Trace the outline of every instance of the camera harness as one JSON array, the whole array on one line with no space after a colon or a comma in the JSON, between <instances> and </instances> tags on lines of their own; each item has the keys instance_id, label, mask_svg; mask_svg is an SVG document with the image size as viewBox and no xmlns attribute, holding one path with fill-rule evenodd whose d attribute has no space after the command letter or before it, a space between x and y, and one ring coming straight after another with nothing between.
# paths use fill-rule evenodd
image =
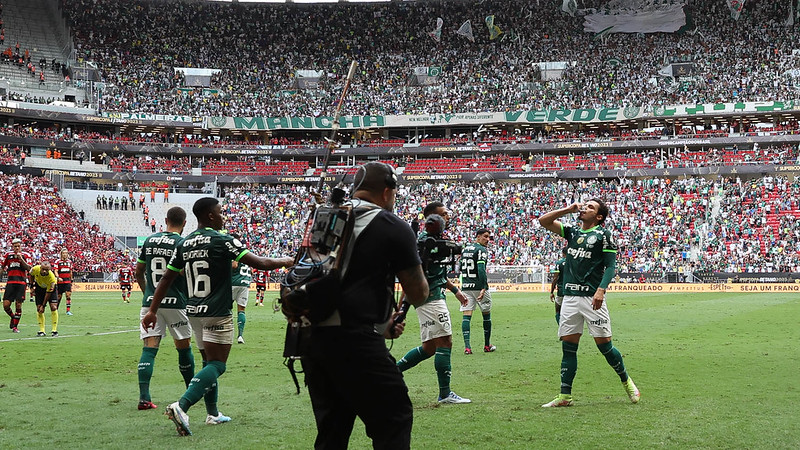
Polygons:
<instances>
[{"instance_id":1,"label":"camera harness","mask_svg":"<svg viewBox=\"0 0 800 450\"><path fill-rule=\"evenodd\" d=\"M300 389L294 362L301 359L304 352L302 339L307 339L313 326L341 326L341 318L336 304L320 304L309 298L308 285L329 276L338 285L346 274L349 260L359 236L383 208L358 198L344 204L319 207L315 211L307 227L307 231L295 264L281 280L281 297L282 311L289 321L284 350L284 365L288 368L299 395Z\"/></svg>"}]
</instances>

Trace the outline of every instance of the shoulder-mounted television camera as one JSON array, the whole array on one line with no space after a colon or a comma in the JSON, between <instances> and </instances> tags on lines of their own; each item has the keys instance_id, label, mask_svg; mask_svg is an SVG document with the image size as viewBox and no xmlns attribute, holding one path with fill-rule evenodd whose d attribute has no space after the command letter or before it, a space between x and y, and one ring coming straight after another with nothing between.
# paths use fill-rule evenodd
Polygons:
<instances>
[{"instance_id":1,"label":"shoulder-mounted television camera","mask_svg":"<svg viewBox=\"0 0 800 450\"><path fill-rule=\"evenodd\" d=\"M455 266L456 262L456 257L461 254L462 246L457 244L453 240L444 239L442 236L445 226L444 218L436 214L431 214L426 218L425 227L426 237L418 241L417 245L419 255L423 263L423 269L427 270L431 264L435 264L443 266Z\"/></svg>"},{"instance_id":2,"label":"shoulder-mounted television camera","mask_svg":"<svg viewBox=\"0 0 800 450\"><path fill-rule=\"evenodd\" d=\"M290 268L281 281L280 301L283 312L291 322L300 322L303 315L313 323L327 317L336 307L336 295L338 291L339 273L342 268L342 254L352 233L354 218L351 206L343 204L345 192L341 189L336 188L332 191L329 203L324 206L318 206L309 221L295 265Z\"/></svg>"}]
</instances>

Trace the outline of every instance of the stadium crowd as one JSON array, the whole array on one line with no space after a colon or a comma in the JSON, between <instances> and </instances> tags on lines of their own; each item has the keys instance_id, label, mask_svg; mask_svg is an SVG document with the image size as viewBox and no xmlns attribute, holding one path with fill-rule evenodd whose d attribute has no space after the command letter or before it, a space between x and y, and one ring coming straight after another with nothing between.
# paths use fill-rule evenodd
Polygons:
<instances>
[{"instance_id":1,"label":"stadium crowd","mask_svg":"<svg viewBox=\"0 0 800 450\"><path fill-rule=\"evenodd\" d=\"M411 114L618 106L651 107L660 105L795 99L794 80L786 74L793 50L800 47L797 30L783 26L787 13L784 2L748 1L738 22L733 20L722 2L710 0L693 1L687 5L696 28L689 33L614 34L603 40L583 31L583 16L572 17L560 11L561 2L547 1L542 6L526 0L487 0L428 2L393 2L385 4L246 5L209 2L155 2L136 0L121 9L114 0L64 0L65 10L73 28L79 57L97 62L108 85L102 99L102 110L212 116L318 115L331 111L341 88L341 79L353 58L361 63L345 110L351 114ZM175 67L223 69L213 77L210 89L186 87ZM677 59L694 63L693 79L679 83L658 76L666 63ZM413 87L408 82L414 67L440 67L441 73L435 86ZM294 79L296 70L321 70L318 90L298 90ZM559 79L542 81L537 62L562 61L569 63ZM491 41L482 20L491 14L504 34ZM471 20L475 43L454 32L467 20ZM440 43L428 36L439 16L445 21ZM599 6L602 2L587 1L582 6Z\"/></svg>"},{"instance_id":2,"label":"stadium crowd","mask_svg":"<svg viewBox=\"0 0 800 450\"><path fill-rule=\"evenodd\" d=\"M724 178L667 178L541 182L533 184L491 182L482 184L450 183L401 185L395 212L406 221L421 220L421 206L433 200L443 201L452 214L448 236L460 243L470 242L474 229L485 227L491 229L494 238L489 247L490 264L526 266L534 272L547 271L558 257L562 243L539 227L534 219L545 212L572 202L597 197L605 198L611 211L606 225L615 231L619 246L618 273L652 273L710 271L733 272L798 272L800 266L800 180L765 175L756 179ZM75 258L76 271L113 272L118 265L131 263L131 256L114 249L114 237L102 233L100 226L87 224L58 194L56 189L46 179L20 175L0 175L0 201L9 207L0 219L0 246L9 247L11 238L20 237L35 259L54 257L64 245ZM300 185L246 185L227 190L224 203L228 229L241 234L255 251L272 256L291 254L296 250L309 211L310 187Z\"/></svg>"},{"instance_id":3,"label":"stadium crowd","mask_svg":"<svg viewBox=\"0 0 800 450\"><path fill-rule=\"evenodd\" d=\"M597 197L606 198L611 212L607 225L615 230L619 246L618 273L711 271L738 272L800 271L800 207L797 199L800 192L800 181L768 176L752 180L722 178L711 180L701 178L671 179L563 181L528 184L491 182L483 184L445 183L401 186L397 198L396 213L406 220L421 219L421 207L429 201L442 200L452 213L449 237L460 243L470 242L474 229L485 227L493 231L494 240L489 247L491 264L530 266L534 271L547 269L559 258L561 241L540 229L535 218L548 211L575 201ZM225 203L228 226L246 238L256 250L269 255L293 254L308 215L309 187L296 185L261 186L253 185L228 190Z\"/></svg>"},{"instance_id":4,"label":"stadium crowd","mask_svg":"<svg viewBox=\"0 0 800 450\"><path fill-rule=\"evenodd\" d=\"M81 219L78 213L58 194L58 190L45 177L33 177L26 175L12 175L0 174L0 204L4 205L3 212L0 216L0 248L10 249L12 239L19 238L23 243L23 250L32 256L36 263L43 260L54 261L62 248L67 248L73 260L75 272L113 272L120 263L131 264L131 256L114 248L114 237L103 233L99 225L89 223Z\"/></svg>"}]
</instances>

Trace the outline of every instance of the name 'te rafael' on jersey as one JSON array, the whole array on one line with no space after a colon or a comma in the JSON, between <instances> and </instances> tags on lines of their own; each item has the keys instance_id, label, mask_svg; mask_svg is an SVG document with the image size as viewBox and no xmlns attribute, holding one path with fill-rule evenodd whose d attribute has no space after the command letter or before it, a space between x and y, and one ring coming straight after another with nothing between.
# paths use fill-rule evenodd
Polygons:
<instances>
[{"instance_id":1,"label":"name 'te rafael' on jersey","mask_svg":"<svg viewBox=\"0 0 800 450\"><path fill-rule=\"evenodd\" d=\"M182 238L177 232L158 232L145 239L137 262L145 265L145 283L142 306L149 308L157 285L167 270L167 266ZM185 282L179 277L170 287L161 302L160 308L175 309L182 309L186 308L187 295Z\"/></svg>"}]
</instances>

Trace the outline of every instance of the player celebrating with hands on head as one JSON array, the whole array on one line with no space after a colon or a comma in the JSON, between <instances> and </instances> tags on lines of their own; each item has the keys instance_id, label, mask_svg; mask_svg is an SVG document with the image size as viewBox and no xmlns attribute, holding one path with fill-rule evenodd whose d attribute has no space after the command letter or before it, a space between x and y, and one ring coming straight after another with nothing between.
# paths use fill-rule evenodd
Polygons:
<instances>
[{"instance_id":1,"label":"player celebrating with hands on head","mask_svg":"<svg viewBox=\"0 0 800 450\"><path fill-rule=\"evenodd\" d=\"M182 436L191 435L187 410L205 396L207 413L206 424L215 424L230 421L229 417L222 415L217 408L217 380L225 371L233 340L231 262L235 261L264 270L271 270L293 264L293 258L263 258L250 253L238 239L220 232L224 227L225 220L218 199L205 196L194 203L193 212L198 222L198 229L189 234L178 246L155 290L149 310L142 319L142 326L146 331L156 324L158 310L170 287L180 272L184 272L188 292L187 311L190 324L195 336L195 342L202 356L204 366L194 377L180 400L169 405L165 412L176 425L178 433Z\"/></svg>"},{"instance_id":2,"label":"player celebrating with hands on head","mask_svg":"<svg viewBox=\"0 0 800 450\"><path fill-rule=\"evenodd\" d=\"M559 337L562 342L561 393L542 407L562 407L572 405L571 388L577 369L577 355L578 346L585 323L598 348L618 375L631 402L638 403L641 394L627 373L620 352L613 346L610 316L605 300L606 290L615 274L617 247L610 230L602 227L609 214L608 208L602 200L596 198L583 203L575 203L567 207L546 213L538 219L542 227L567 239L567 247L564 269L558 276L563 277L564 293L559 322ZM570 213L578 213L578 219L581 223L580 229L557 220Z\"/></svg>"}]
</instances>

